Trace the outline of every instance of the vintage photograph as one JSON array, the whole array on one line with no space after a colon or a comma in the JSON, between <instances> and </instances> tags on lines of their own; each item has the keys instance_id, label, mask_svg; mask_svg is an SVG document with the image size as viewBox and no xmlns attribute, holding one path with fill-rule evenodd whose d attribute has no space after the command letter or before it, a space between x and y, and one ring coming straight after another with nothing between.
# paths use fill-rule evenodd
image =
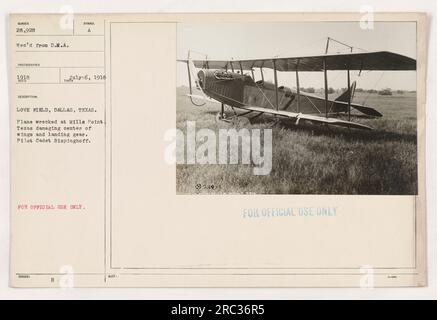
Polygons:
<instances>
[{"instance_id":1,"label":"vintage photograph","mask_svg":"<svg viewBox=\"0 0 437 320\"><path fill-rule=\"evenodd\" d=\"M417 191L416 22L376 22L369 24L358 22L289 22L251 23L179 23L177 34L177 91L176 124L177 194L309 194L416 195Z\"/></svg>"}]
</instances>

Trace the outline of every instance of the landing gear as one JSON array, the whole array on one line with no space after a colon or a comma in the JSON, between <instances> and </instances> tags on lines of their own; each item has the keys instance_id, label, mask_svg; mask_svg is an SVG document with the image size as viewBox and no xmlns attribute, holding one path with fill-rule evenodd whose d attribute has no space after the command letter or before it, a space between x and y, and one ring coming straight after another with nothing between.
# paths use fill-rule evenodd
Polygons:
<instances>
[{"instance_id":1,"label":"landing gear","mask_svg":"<svg viewBox=\"0 0 437 320\"><path fill-rule=\"evenodd\" d=\"M268 127L272 128L273 127L278 126L276 125L280 124L280 120L279 118L275 116L273 120L272 121L268 123Z\"/></svg>"},{"instance_id":2,"label":"landing gear","mask_svg":"<svg viewBox=\"0 0 437 320\"><path fill-rule=\"evenodd\" d=\"M223 104L221 105L221 109L216 115L216 122L224 122L230 124L234 126L242 126L250 124L249 118L241 117L247 114L253 112L251 111L240 114L238 114L235 110L235 108L231 107L233 112L233 115L229 116L228 117L224 110L225 105Z\"/></svg>"},{"instance_id":3,"label":"landing gear","mask_svg":"<svg viewBox=\"0 0 437 320\"><path fill-rule=\"evenodd\" d=\"M226 113L224 111L224 105L222 102L221 106L221 110L217 113L216 117L216 121L219 122L221 121L229 123L230 121L231 123L230 118L229 120L226 116Z\"/></svg>"},{"instance_id":4,"label":"landing gear","mask_svg":"<svg viewBox=\"0 0 437 320\"><path fill-rule=\"evenodd\" d=\"M217 122L230 122L230 120L226 118L226 114L221 112L219 112L217 113L215 118Z\"/></svg>"}]
</instances>

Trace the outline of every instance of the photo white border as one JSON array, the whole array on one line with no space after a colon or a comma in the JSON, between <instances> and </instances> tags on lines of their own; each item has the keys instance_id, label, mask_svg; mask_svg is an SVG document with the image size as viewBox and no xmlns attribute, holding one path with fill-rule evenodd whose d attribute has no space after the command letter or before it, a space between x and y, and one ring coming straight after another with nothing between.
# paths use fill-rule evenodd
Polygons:
<instances>
[{"instance_id":1,"label":"photo white border","mask_svg":"<svg viewBox=\"0 0 437 320\"><path fill-rule=\"evenodd\" d=\"M437 239L437 223L433 214L436 210L436 200L431 196L437 190L436 171L431 165L427 165L427 198L428 260L429 283L427 288L385 289L364 290L360 289L72 289L66 290L14 289L8 288L9 268L9 206L9 163L9 102L3 99L0 111L0 150L1 157L0 166L0 298L18 299L27 298L55 299L66 298L76 299L99 298L145 299L149 298L175 299L179 298L216 299L224 298L229 299L346 299L388 299L424 299L437 297L436 269L437 257L436 247ZM2 97L8 97L7 65L8 13L42 12L59 13L62 5L69 5L77 12L83 13L92 12L221 12L259 12L310 11L331 12L357 12L363 5L373 7L377 12L392 11L427 12L431 20L437 12L437 3L425 0L417 0L413 3L405 0L394 2L380 0L339 2L334 0L305 1L281 1L267 3L259 0L244 0L237 3L229 0L212 0L194 5L191 1L145 1L140 3L134 0L106 0L104 11L98 2L76 0L61 2L56 7L52 1L44 0L36 2L29 0L15 0L17 1L2 2L0 6L3 20L0 24L3 46L0 68L3 72L0 81ZM435 141L437 137L437 126L427 125L427 164L435 163L437 156ZM432 108L437 97L435 90L427 90L427 124L435 123L437 111ZM430 24L428 32L428 57L433 57L437 42L433 37L436 31L434 25ZM428 59L427 88L433 88L435 68L433 59Z\"/></svg>"}]
</instances>

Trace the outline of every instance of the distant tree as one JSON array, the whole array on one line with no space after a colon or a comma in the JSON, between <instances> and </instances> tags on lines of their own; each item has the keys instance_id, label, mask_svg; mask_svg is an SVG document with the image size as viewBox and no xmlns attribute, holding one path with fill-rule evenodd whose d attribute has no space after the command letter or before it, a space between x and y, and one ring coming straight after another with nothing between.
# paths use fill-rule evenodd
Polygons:
<instances>
[{"instance_id":1,"label":"distant tree","mask_svg":"<svg viewBox=\"0 0 437 320\"><path fill-rule=\"evenodd\" d=\"M315 88L313 87L309 87L307 88L301 88L302 91L310 93L315 93Z\"/></svg>"},{"instance_id":2,"label":"distant tree","mask_svg":"<svg viewBox=\"0 0 437 320\"><path fill-rule=\"evenodd\" d=\"M335 88L329 87L328 90L328 94L332 94L336 92L334 89Z\"/></svg>"},{"instance_id":3,"label":"distant tree","mask_svg":"<svg viewBox=\"0 0 437 320\"><path fill-rule=\"evenodd\" d=\"M355 91L358 92L362 92L365 90L362 88L356 88Z\"/></svg>"},{"instance_id":4,"label":"distant tree","mask_svg":"<svg viewBox=\"0 0 437 320\"><path fill-rule=\"evenodd\" d=\"M392 92L390 88L387 88L383 89L379 91L378 92L379 95L392 95Z\"/></svg>"},{"instance_id":5,"label":"distant tree","mask_svg":"<svg viewBox=\"0 0 437 320\"><path fill-rule=\"evenodd\" d=\"M367 93L377 93L377 90L373 89L369 89L368 91L367 89Z\"/></svg>"},{"instance_id":6,"label":"distant tree","mask_svg":"<svg viewBox=\"0 0 437 320\"><path fill-rule=\"evenodd\" d=\"M396 93L399 94L404 94L404 91L402 90L397 90Z\"/></svg>"}]
</instances>

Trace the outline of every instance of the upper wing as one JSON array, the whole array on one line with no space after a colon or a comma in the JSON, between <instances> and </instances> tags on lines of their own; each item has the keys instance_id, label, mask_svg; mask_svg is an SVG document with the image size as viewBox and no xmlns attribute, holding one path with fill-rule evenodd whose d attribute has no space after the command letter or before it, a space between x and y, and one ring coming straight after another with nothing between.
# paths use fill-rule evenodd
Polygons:
<instances>
[{"instance_id":1,"label":"upper wing","mask_svg":"<svg viewBox=\"0 0 437 320\"><path fill-rule=\"evenodd\" d=\"M194 60L193 63L198 68L221 69L250 70L254 68L275 68L279 71L324 71L324 61L326 61L326 70L378 70L382 71L407 70L416 70L416 60L409 57L391 52L383 51L377 52L356 53L340 54L335 54L282 58L226 61L224 60ZM182 62L187 60L178 60Z\"/></svg>"}]
</instances>

